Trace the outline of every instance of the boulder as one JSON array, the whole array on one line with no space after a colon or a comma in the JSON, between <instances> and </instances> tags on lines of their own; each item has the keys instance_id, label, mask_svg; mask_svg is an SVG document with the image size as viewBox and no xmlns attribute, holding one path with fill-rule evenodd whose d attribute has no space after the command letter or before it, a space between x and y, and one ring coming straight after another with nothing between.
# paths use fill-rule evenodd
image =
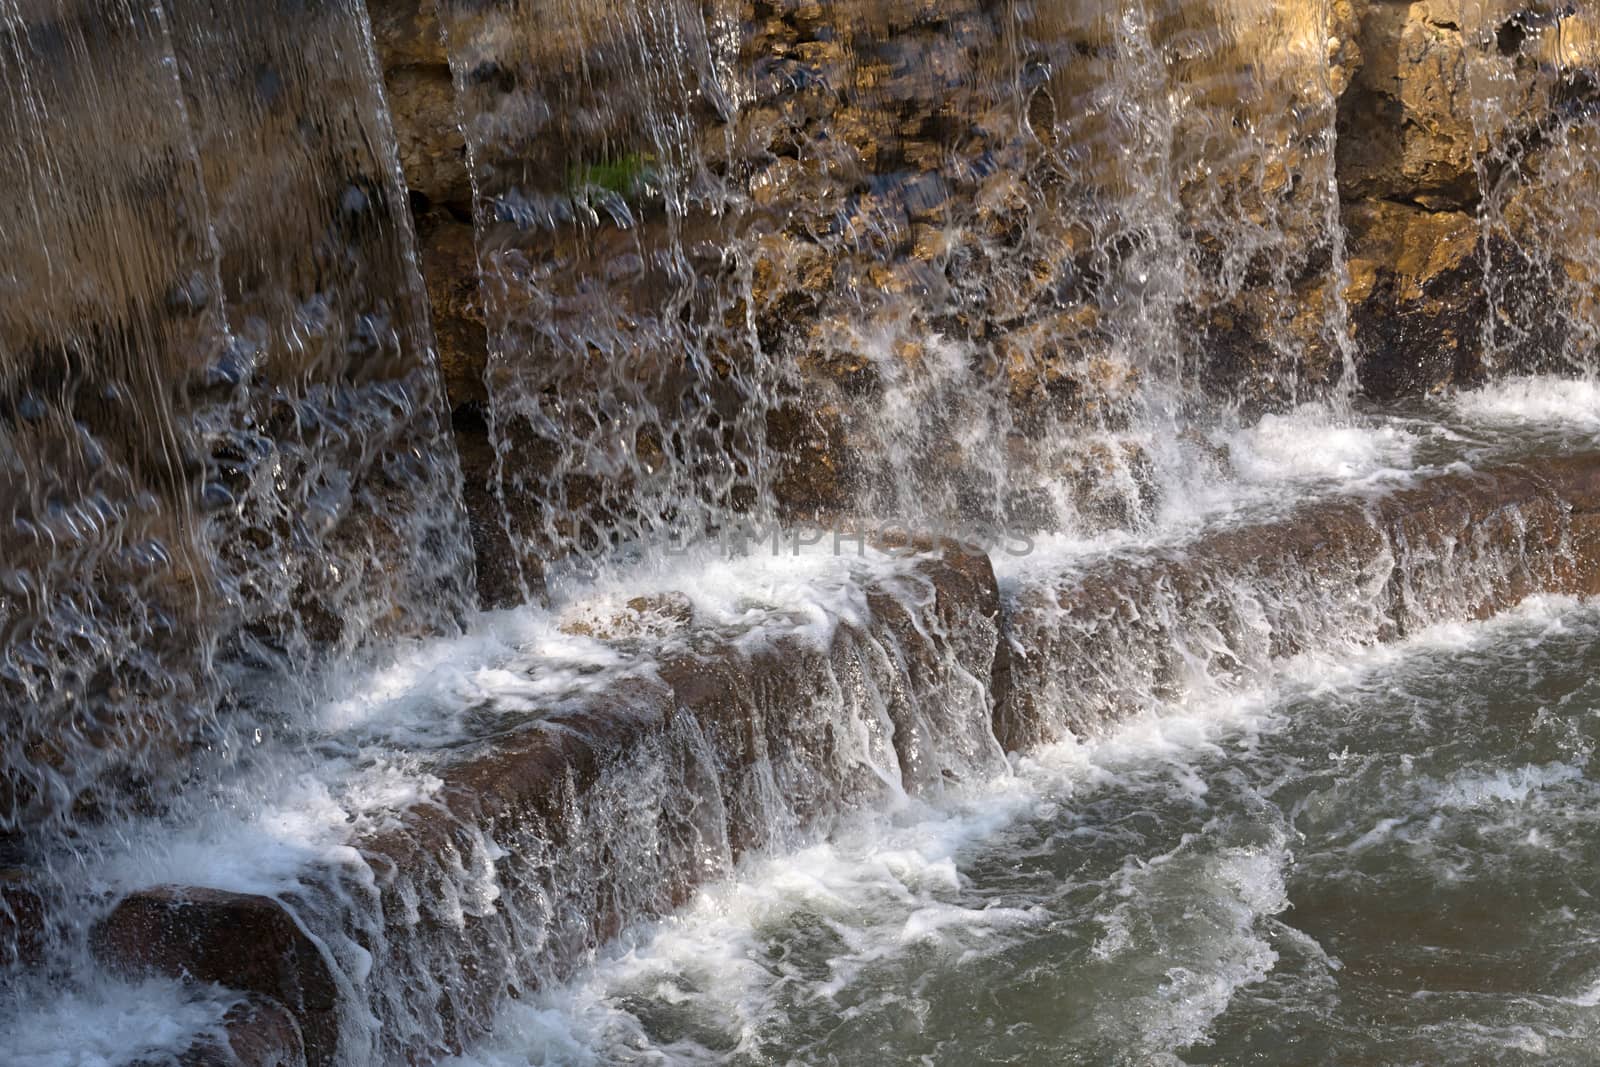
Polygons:
<instances>
[{"instance_id":1,"label":"boulder","mask_svg":"<svg viewBox=\"0 0 1600 1067\"><path fill-rule=\"evenodd\" d=\"M338 990L328 960L282 904L268 897L205 888L161 886L127 896L90 931L95 956L108 968L130 976L154 974L221 985L225 988L262 996L289 1012L303 1037L305 1062L314 1067L334 1063L338 1044ZM240 1044L250 1044L248 1020L255 1019L280 1038L286 1030L276 1010L257 1005L239 1023ZM284 1049L292 1046L267 1036L259 1043L262 1049Z\"/></svg>"},{"instance_id":2,"label":"boulder","mask_svg":"<svg viewBox=\"0 0 1600 1067\"><path fill-rule=\"evenodd\" d=\"M225 1014L220 1033L206 1036L186 1050L178 1059L178 1067L307 1067L308 1062L299 1025L292 1013L275 1001L257 994L245 997ZM163 1063L149 1067L166 1067Z\"/></svg>"}]
</instances>

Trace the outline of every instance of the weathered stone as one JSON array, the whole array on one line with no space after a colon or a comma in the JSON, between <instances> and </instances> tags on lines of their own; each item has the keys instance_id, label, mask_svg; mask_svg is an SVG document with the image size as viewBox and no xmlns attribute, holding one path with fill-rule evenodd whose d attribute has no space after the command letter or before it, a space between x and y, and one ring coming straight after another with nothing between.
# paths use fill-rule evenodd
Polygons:
<instances>
[{"instance_id":1,"label":"weathered stone","mask_svg":"<svg viewBox=\"0 0 1600 1067\"><path fill-rule=\"evenodd\" d=\"M1088 734L1159 699L1179 699L1198 664L1210 679L1248 685L1276 662L1327 639L1388 640L1440 619L1486 616L1538 591L1600 594L1600 455L1581 455L1434 479L1376 500L1311 502L1284 519L1216 532L1179 548L1111 561L1087 576L1021 588L1004 601L988 557L955 545L911 544L920 554L904 574L863 590L868 612L861 622L840 621L825 643L784 627L758 641L697 623L679 596L637 598L628 611L665 619L669 641L652 652L654 669L505 725L434 768L443 782L435 799L406 811L398 824L357 841L372 868L388 925L380 967L418 967L439 979L439 998L411 1006L435 1022L438 1045L407 1050L421 1060L446 1052L479 1034L495 1002L523 984L509 909L543 907L556 887L522 880L606 828L582 823L583 799L636 754L667 742L685 718L716 756L715 781L682 766L671 787L721 815L730 859L765 842L773 824L761 804L776 788L795 817L820 825L882 791L857 739L834 733L839 701L892 728L869 742L873 757L896 760L906 789L936 789L960 767L1001 766L985 718L1008 749L1019 750L1069 731ZM98 953L117 966L213 981L281 999L304 1030L307 1063L325 1062L333 986L317 951L273 900L167 887L125 900L94 934ZM562 906L566 932L542 950L551 961L581 959L628 919L681 902L697 882L727 868L705 861L703 843L670 854L645 898L621 896L622 875L582 853L596 884ZM251 1024L270 1063L295 1064L291 1033L266 1011ZM495 878L496 894L465 908L461 878ZM692 841L696 830L662 812L661 841ZM617 636L625 644L649 635L637 629Z\"/></svg>"},{"instance_id":2,"label":"weathered stone","mask_svg":"<svg viewBox=\"0 0 1600 1067\"><path fill-rule=\"evenodd\" d=\"M272 999L292 1014L304 1039L306 1061L314 1067L334 1062L338 1037L338 991L327 960L281 903L266 897L202 888L165 886L142 891L126 898L92 930L91 941L97 957L108 967L130 975L157 974L220 985Z\"/></svg>"},{"instance_id":3,"label":"weathered stone","mask_svg":"<svg viewBox=\"0 0 1600 1067\"><path fill-rule=\"evenodd\" d=\"M455 88L449 68L443 65L423 66L393 66L385 68L385 81L402 169L414 199L420 195L433 204L449 206L464 213L471 211L472 196L466 151L455 100Z\"/></svg>"},{"instance_id":4,"label":"weathered stone","mask_svg":"<svg viewBox=\"0 0 1600 1067\"><path fill-rule=\"evenodd\" d=\"M1381 198L1405 200L1435 209L1466 209L1477 199L1477 179L1474 164L1477 136L1473 127L1468 47L1463 37L1459 5L1453 0L1430 0L1409 4L1380 0L1366 5L1358 33L1362 65L1341 101L1338 148L1340 191L1348 198Z\"/></svg>"},{"instance_id":5,"label":"weathered stone","mask_svg":"<svg viewBox=\"0 0 1600 1067\"><path fill-rule=\"evenodd\" d=\"M694 615L692 602L683 594L674 591L630 598L621 612L597 615L580 603L572 617L563 622L561 628L564 632L604 639L639 637L662 637L692 623Z\"/></svg>"},{"instance_id":6,"label":"weathered stone","mask_svg":"<svg viewBox=\"0 0 1600 1067\"><path fill-rule=\"evenodd\" d=\"M448 61L438 19L438 0L370 0L367 6L372 22L375 40L380 61L386 70L406 66L446 66Z\"/></svg>"},{"instance_id":7,"label":"weathered stone","mask_svg":"<svg viewBox=\"0 0 1600 1067\"><path fill-rule=\"evenodd\" d=\"M411 1009L421 1043L403 1051L420 1062L456 1050L481 1033L499 1000L526 985L526 945L518 947L508 916L514 908L536 917L558 897L562 913L550 916L552 942L539 950L543 976L563 974L629 920L679 904L699 881L725 871L697 844L669 852L667 842L692 840L697 829L669 810L651 814L663 846L659 879L642 898L625 895L637 871L608 869L604 856L587 854L613 827L583 825L583 804L615 768L626 769L639 752L669 750L685 719L708 741L720 768L717 779L702 778L685 762L671 786L693 805L725 812L727 845L735 855L766 842L774 825L760 806L769 777L796 818L819 826L883 791L877 768L899 761L906 789L937 790L960 767L1001 761L988 730L993 694L1004 690L1003 668L997 675L1000 595L988 557L951 545L922 545L906 572L863 591L871 613L859 622L841 620L826 642L804 632L805 618L760 639L684 620L682 599L668 595L632 607L677 620L652 669L508 724L435 765L441 789L389 826L355 841L370 866L387 928L374 969L431 976ZM179 975L272 996L288 1005L304 1030L308 1063L328 1062L323 1012L333 1006L333 988L319 956L278 905L264 898L166 888L130 896L95 931L100 957L122 969ZM861 723L892 723L878 739L874 767L862 762L857 738L834 735L840 700L853 707ZM540 880L563 870L564 853L595 883L574 899ZM496 894L473 906L463 894L466 876L493 881ZM621 648L641 637L615 637Z\"/></svg>"},{"instance_id":8,"label":"weathered stone","mask_svg":"<svg viewBox=\"0 0 1600 1067\"><path fill-rule=\"evenodd\" d=\"M1364 201L1347 209L1344 220L1347 228L1349 284L1345 292L1358 353L1360 385L1368 395L1381 399L1420 395L1448 385L1472 382L1481 372L1485 307L1479 226L1470 214L1432 210L1386 201Z\"/></svg>"},{"instance_id":9,"label":"weathered stone","mask_svg":"<svg viewBox=\"0 0 1600 1067\"><path fill-rule=\"evenodd\" d=\"M45 937L45 903L25 870L18 868L0 869L0 973L13 966L33 966L41 962Z\"/></svg>"},{"instance_id":10,"label":"weathered stone","mask_svg":"<svg viewBox=\"0 0 1600 1067\"><path fill-rule=\"evenodd\" d=\"M488 328L480 289L477 254L472 224L460 221L441 209L418 214L418 233L423 271L431 307L441 374L451 411L470 403L482 404L488 400L485 379L488 339Z\"/></svg>"}]
</instances>

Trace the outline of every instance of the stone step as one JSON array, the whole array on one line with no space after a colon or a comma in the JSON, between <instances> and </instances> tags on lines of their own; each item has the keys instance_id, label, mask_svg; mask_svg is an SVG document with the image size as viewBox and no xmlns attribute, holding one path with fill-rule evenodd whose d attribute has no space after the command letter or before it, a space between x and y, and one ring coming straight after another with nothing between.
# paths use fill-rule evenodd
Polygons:
<instances>
[{"instance_id":1,"label":"stone step","mask_svg":"<svg viewBox=\"0 0 1600 1067\"><path fill-rule=\"evenodd\" d=\"M377 927L363 934L374 976L407 975L401 995L367 1004L383 1018L384 1055L422 1062L453 1052L485 1031L497 1002L570 972L629 921L670 910L748 851L782 843L779 815L820 833L846 812L891 796L880 775L887 765L908 792L932 794L963 773L1005 773L999 745L1016 752L1072 733L1085 734L1184 694L1198 672L1227 690L1262 684L1274 666L1297 654L1393 640L1434 622L1485 617L1537 592L1600 595L1600 452L1520 466L1440 475L1374 500L1332 499L1308 503L1279 519L1214 531L1183 545L1084 564L1025 564L998 580L989 557L950 546L923 552L899 573L864 588L865 614L838 620L821 642L798 623L761 637L698 624L678 609L657 612L678 627L654 669L620 679L588 698L465 747L437 772L444 786L387 830L357 839ZM165 886L128 897L95 936L108 965L218 981L288 1006L303 1033L308 1064L331 1063L337 1051L325 1014L328 964L303 949L301 928L281 902ZM613 642L638 641L639 628L616 625Z\"/></svg>"}]
</instances>

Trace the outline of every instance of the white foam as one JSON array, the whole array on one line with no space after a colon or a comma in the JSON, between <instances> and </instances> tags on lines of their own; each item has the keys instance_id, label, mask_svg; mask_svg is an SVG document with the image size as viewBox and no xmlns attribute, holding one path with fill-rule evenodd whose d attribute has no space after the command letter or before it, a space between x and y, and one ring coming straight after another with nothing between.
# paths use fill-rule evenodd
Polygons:
<instances>
[{"instance_id":1,"label":"white foam","mask_svg":"<svg viewBox=\"0 0 1600 1067\"><path fill-rule=\"evenodd\" d=\"M0 1058L16 1067L115 1067L135 1061L159 1062L174 1059L202 1037L219 1035L223 1016L239 997L215 987L195 987L168 980L153 980L131 984L101 979L85 989L51 992L47 1002L35 1003L0 1026Z\"/></svg>"},{"instance_id":2,"label":"white foam","mask_svg":"<svg viewBox=\"0 0 1600 1067\"><path fill-rule=\"evenodd\" d=\"M1588 434L1600 434L1600 381L1593 379L1571 379L1541 376L1509 378L1488 384L1479 389L1457 395L1452 402L1459 413L1471 420L1495 425L1565 430Z\"/></svg>"},{"instance_id":3,"label":"white foam","mask_svg":"<svg viewBox=\"0 0 1600 1067\"><path fill-rule=\"evenodd\" d=\"M1249 483L1284 484L1319 481L1337 481L1347 489L1408 475L1419 439L1413 432L1397 424L1355 420L1333 414L1323 405L1307 404L1283 415L1267 414L1254 426L1231 434L1224 440L1232 467L1239 477Z\"/></svg>"},{"instance_id":4,"label":"white foam","mask_svg":"<svg viewBox=\"0 0 1600 1067\"><path fill-rule=\"evenodd\" d=\"M85 876L95 892L115 895L154 885L176 884L272 896L294 889L308 868L360 862L348 843L356 834L377 829L390 821L397 812L434 794L441 780L420 769L414 760L397 758L358 766L337 758L280 777L250 776L232 784L213 809L141 841L139 848L111 850L87 868Z\"/></svg>"},{"instance_id":5,"label":"white foam","mask_svg":"<svg viewBox=\"0 0 1600 1067\"><path fill-rule=\"evenodd\" d=\"M1496 805L1522 805L1534 801L1546 791L1584 778L1584 769L1561 762L1554 762L1542 765L1532 765L1486 772L1464 772L1444 782L1432 799L1439 808L1472 811Z\"/></svg>"}]
</instances>

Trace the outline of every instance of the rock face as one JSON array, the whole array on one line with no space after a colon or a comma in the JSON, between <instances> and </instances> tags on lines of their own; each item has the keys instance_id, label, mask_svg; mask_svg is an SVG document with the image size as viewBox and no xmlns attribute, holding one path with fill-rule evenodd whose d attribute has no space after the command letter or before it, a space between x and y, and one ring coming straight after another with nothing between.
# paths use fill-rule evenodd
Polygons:
<instances>
[{"instance_id":1,"label":"rock face","mask_svg":"<svg viewBox=\"0 0 1600 1067\"><path fill-rule=\"evenodd\" d=\"M1377 398L1418 394L1498 373L1586 366L1595 354L1595 309L1580 280L1595 277L1597 229L1592 204L1596 173L1595 12L1587 5L1429 0L1407 4L1375 0L1358 6L1361 65L1339 104L1339 180L1349 237L1351 314L1361 358L1363 388Z\"/></svg>"},{"instance_id":2,"label":"rock face","mask_svg":"<svg viewBox=\"0 0 1600 1067\"><path fill-rule=\"evenodd\" d=\"M199 1041L178 1058L178 1067L307 1067L308 1061L296 1016L278 1002L259 996L247 996L227 1012L222 1022L221 1033Z\"/></svg>"},{"instance_id":3,"label":"rock face","mask_svg":"<svg viewBox=\"0 0 1600 1067\"><path fill-rule=\"evenodd\" d=\"M1593 367L1600 338L1600 18L1590 5L1500 0L1187 0L998 4L969 0L651 0L572 4L549 26L518 5L442 0L371 0L388 110L349 60L369 44L353 6L318 13L314 62L299 46L300 11L282 7L267 34L224 7L174 3L171 22L28 24L29 49L109 60L38 87L0 147L18 173L62 173L64 212L7 244L5 290L64 269L75 280L0 309L0 557L0 636L27 633L25 655L0 655L0 697L39 716L7 732L7 765L40 773L0 780L0 825L93 810L98 783L183 765L225 682L207 666L302 665L411 628L448 628L469 605L452 454L458 454L482 605L539 598L545 562L560 552L599 554L653 525L736 516L957 518L975 528L1127 525L1150 506L1149 458L1130 431L1149 388L1176 406L1274 409L1329 392L1354 368L1367 395L1389 401L1518 370ZM535 963L559 974L634 915L660 911L783 829L806 833L888 789L933 790L1039 740L1095 725L1183 684L1175 648L1245 680L1329 627L1382 640L1421 620L1486 612L1534 589L1594 589L1595 493L1590 460L1419 488L1366 513L1341 504L1004 604L987 560L954 550L919 562L907 589L877 585L821 646L794 634L744 644L700 624L679 600L642 601L592 634L659 654L656 669L453 756L441 800L360 843L377 881L329 897L379 908L350 938L417 987L372 986L383 1059L459 1048ZM108 966L216 981L253 995L206 1058L325 1064L339 1053L331 965L281 901L160 888L124 901L94 936ZM27 964L49 938L47 907L21 882L0 886L0 948ZM646 772L681 785L691 808L630 805L626 785ZM1254 582L1282 607L1261 641L1241 596ZM459 907L462 871L494 881L509 903ZM125 174L95 167L130 139L144 145ZM73 100L109 100L75 141ZM626 878L607 861L629 847L645 858ZM392 180L388 119L409 189ZM133 620L83 641L83 621ZM426 294L413 282L413 222Z\"/></svg>"},{"instance_id":4,"label":"rock face","mask_svg":"<svg viewBox=\"0 0 1600 1067\"><path fill-rule=\"evenodd\" d=\"M1349 303L1357 346L1367 356L1362 367L1362 386L1371 395L1386 397L1420 396L1444 383L1469 383L1481 374L1486 302L1480 228L1471 215L1458 211L1430 209L1385 198L1353 201L1345 208L1344 221L1349 237L1349 283L1344 293Z\"/></svg>"},{"instance_id":5,"label":"rock face","mask_svg":"<svg viewBox=\"0 0 1600 1067\"><path fill-rule=\"evenodd\" d=\"M1138 452L1114 442L1149 380L1175 378L1244 407L1274 407L1326 392L1354 365L1363 391L1377 400L1417 395L1507 371L1586 364L1600 328L1587 280L1600 276L1600 222L1586 205L1600 170L1594 127L1595 14L1583 7L1490 0L1185 1L1139 5L1123 20L1095 2L1001 11L990 5L899 2L670 4L661 14L693 47L669 56L611 0L569 27L531 29L499 10L411 0L375 0L371 7L410 182L478 539L481 589L494 602L515 598L560 543L598 545L646 512L667 450L704 469L725 466L713 504L738 508L755 493L790 518L915 511L993 522L1048 524L1050 484L1081 486L1072 507L1081 526L1125 521L1141 502L1108 486L1137 484ZM485 217L465 177L475 150L490 202L540 204L538 225ZM476 210L485 231L493 284L479 292L471 222ZM705 405L675 445L661 415ZM706 369L665 372L662 353L682 349ZM555 410L568 419L559 442L540 427ZM661 315L692 321L693 344ZM887 414L910 407L925 415L913 425ZM485 446L493 418L502 453ZM606 427L593 441L571 425ZM444 120L450 104L469 135ZM734 413L760 416L754 433Z\"/></svg>"}]
</instances>

